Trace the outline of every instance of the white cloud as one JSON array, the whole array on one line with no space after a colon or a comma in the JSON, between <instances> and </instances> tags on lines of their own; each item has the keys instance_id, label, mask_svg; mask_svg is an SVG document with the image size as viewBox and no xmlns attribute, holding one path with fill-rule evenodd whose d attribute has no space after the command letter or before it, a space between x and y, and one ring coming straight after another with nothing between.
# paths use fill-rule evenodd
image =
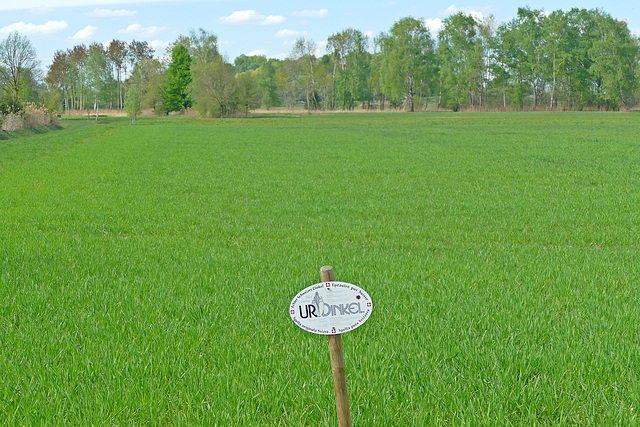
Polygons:
<instances>
[{"instance_id":1,"label":"white cloud","mask_svg":"<svg viewBox=\"0 0 640 427\"><path fill-rule=\"evenodd\" d=\"M294 16L303 17L323 17L328 15L329 11L326 9L322 9L318 10L309 10L295 11L291 14Z\"/></svg>"},{"instance_id":2,"label":"white cloud","mask_svg":"<svg viewBox=\"0 0 640 427\"><path fill-rule=\"evenodd\" d=\"M368 39L373 40L376 34L373 30L368 30L363 33Z\"/></svg>"},{"instance_id":3,"label":"white cloud","mask_svg":"<svg viewBox=\"0 0 640 427\"><path fill-rule=\"evenodd\" d=\"M436 19L425 19L425 25L429 30L432 36L440 32L444 27L443 20L439 18L434 18Z\"/></svg>"},{"instance_id":4,"label":"white cloud","mask_svg":"<svg viewBox=\"0 0 640 427\"><path fill-rule=\"evenodd\" d=\"M172 42L170 41L154 40L150 42L149 41L149 46L153 49L154 49L156 55L162 55L167 49Z\"/></svg>"},{"instance_id":5,"label":"white cloud","mask_svg":"<svg viewBox=\"0 0 640 427\"><path fill-rule=\"evenodd\" d=\"M259 25L274 25L283 23L287 20L284 16L272 15L267 16L256 12L255 10L248 10L244 11L239 11L233 12L230 16L222 17L217 21L227 24L238 25L242 24Z\"/></svg>"},{"instance_id":6,"label":"white cloud","mask_svg":"<svg viewBox=\"0 0 640 427\"><path fill-rule=\"evenodd\" d=\"M247 56L267 56L267 51L263 49L258 49L260 50L255 50L248 53Z\"/></svg>"},{"instance_id":7,"label":"white cloud","mask_svg":"<svg viewBox=\"0 0 640 427\"><path fill-rule=\"evenodd\" d=\"M93 11L85 14L86 16L95 17L125 17L134 15L138 12L124 9L117 10L107 9L96 9Z\"/></svg>"},{"instance_id":8,"label":"white cloud","mask_svg":"<svg viewBox=\"0 0 640 427\"><path fill-rule=\"evenodd\" d=\"M458 7L452 4L446 10L441 13L447 16L454 15L461 12L467 15L470 15L478 20L482 20L493 12L493 8L489 6L482 7L476 6Z\"/></svg>"},{"instance_id":9,"label":"white cloud","mask_svg":"<svg viewBox=\"0 0 640 427\"><path fill-rule=\"evenodd\" d=\"M8 34L12 32L17 32L23 36L34 37L46 37L63 32L68 29L68 24L63 20L59 21L49 21L44 24L38 25L30 23L19 22L0 28L0 34Z\"/></svg>"},{"instance_id":10,"label":"white cloud","mask_svg":"<svg viewBox=\"0 0 640 427\"><path fill-rule=\"evenodd\" d=\"M88 41L92 39L93 37L97 32L98 28L94 26L88 25L76 33L72 38L73 40L80 41Z\"/></svg>"},{"instance_id":11,"label":"white cloud","mask_svg":"<svg viewBox=\"0 0 640 427\"><path fill-rule=\"evenodd\" d=\"M300 37L305 36L310 34L308 32L292 30L288 29L284 29L277 32L274 37L277 38L283 38Z\"/></svg>"},{"instance_id":12,"label":"white cloud","mask_svg":"<svg viewBox=\"0 0 640 427\"><path fill-rule=\"evenodd\" d=\"M315 56L318 57L322 56L322 54L326 52L326 48L328 43L327 39L326 41L316 42L316 48L314 52Z\"/></svg>"},{"instance_id":13,"label":"white cloud","mask_svg":"<svg viewBox=\"0 0 640 427\"><path fill-rule=\"evenodd\" d=\"M139 24L131 24L125 29L118 30L118 33L144 39L147 38L153 38L162 33L166 31L166 27L151 26L149 27L143 27Z\"/></svg>"}]
</instances>

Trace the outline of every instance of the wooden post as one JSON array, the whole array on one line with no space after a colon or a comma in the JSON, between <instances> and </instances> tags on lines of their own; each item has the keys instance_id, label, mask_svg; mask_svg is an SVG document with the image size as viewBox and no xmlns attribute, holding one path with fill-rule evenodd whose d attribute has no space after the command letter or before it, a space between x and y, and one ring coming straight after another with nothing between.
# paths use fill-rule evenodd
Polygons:
<instances>
[{"instance_id":1,"label":"wooden post","mask_svg":"<svg viewBox=\"0 0 640 427\"><path fill-rule=\"evenodd\" d=\"M335 395L336 399L336 404L339 427L351 427L351 423L346 380L346 373L342 343L341 334L328 336ZM334 271L331 266L323 266L320 270L321 282L335 281Z\"/></svg>"}]
</instances>

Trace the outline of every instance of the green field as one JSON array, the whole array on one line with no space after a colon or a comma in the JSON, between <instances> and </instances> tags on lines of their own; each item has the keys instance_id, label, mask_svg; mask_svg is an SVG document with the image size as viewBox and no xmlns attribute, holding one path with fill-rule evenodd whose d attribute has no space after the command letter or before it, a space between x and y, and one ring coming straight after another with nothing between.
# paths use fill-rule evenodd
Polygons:
<instances>
[{"instance_id":1,"label":"green field","mask_svg":"<svg viewBox=\"0 0 640 427\"><path fill-rule=\"evenodd\" d=\"M269 117L229 120L141 119L136 127L123 120L61 120L63 130L0 142L0 419L10 425L128 425L313 426L337 425L327 339L298 329L289 319L288 306L297 291L319 281L319 267L332 264L338 280L354 283L368 291L376 306L367 324L343 336L352 419L355 426L492 425L638 425L640 377L640 115L615 113L429 114L356 114Z\"/></svg>"}]
</instances>

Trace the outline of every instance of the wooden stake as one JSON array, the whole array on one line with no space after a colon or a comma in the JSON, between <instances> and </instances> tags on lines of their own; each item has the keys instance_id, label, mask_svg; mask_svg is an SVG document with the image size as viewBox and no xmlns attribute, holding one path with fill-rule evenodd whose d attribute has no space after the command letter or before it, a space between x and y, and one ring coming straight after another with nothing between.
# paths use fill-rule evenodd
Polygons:
<instances>
[{"instance_id":1,"label":"wooden stake","mask_svg":"<svg viewBox=\"0 0 640 427\"><path fill-rule=\"evenodd\" d=\"M328 336L335 395L336 399L336 404L339 427L351 427L351 423L346 378L346 372L341 335L337 334ZM320 270L321 282L335 281L334 271L331 266L323 266Z\"/></svg>"}]
</instances>

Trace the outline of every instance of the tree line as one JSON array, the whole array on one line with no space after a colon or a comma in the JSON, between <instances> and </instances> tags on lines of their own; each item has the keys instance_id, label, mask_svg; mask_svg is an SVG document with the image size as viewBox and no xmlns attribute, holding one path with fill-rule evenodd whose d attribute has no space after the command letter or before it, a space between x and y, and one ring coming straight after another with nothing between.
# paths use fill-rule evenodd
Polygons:
<instances>
[{"instance_id":1,"label":"tree line","mask_svg":"<svg viewBox=\"0 0 640 427\"><path fill-rule=\"evenodd\" d=\"M1 106L5 110L18 109L24 101L37 101L61 112L105 108L125 109L127 95L136 98L134 104L161 114L191 109L203 116L221 117L247 113L254 108L293 107L328 110L357 108L418 110L430 107L456 110L525 109L629 109L637 105L640 93L640 44L625 23L598 9L574 9L549 13L525 7L510 22L498 23L491 17L480 19L462 12L446 18L436 38L431 34L423 20L407 17L400 19L388 30L371 39L358 30L347 28L328 37L325 56L318 56L316 43L303 37L296 41L287 58L281 60L241 55L231 63L219 52L216 35L201 29L180 37L171 44L164 59L154 57L154 52L146 42L124 42L115 40L107 44L78 45L71 49L56 52L45 76L41 76L29 40L14 33L0 44L0 82L2 86ZM16 64L9 50L21 48L28 59Z\"/></svg>"}]
</instances>

